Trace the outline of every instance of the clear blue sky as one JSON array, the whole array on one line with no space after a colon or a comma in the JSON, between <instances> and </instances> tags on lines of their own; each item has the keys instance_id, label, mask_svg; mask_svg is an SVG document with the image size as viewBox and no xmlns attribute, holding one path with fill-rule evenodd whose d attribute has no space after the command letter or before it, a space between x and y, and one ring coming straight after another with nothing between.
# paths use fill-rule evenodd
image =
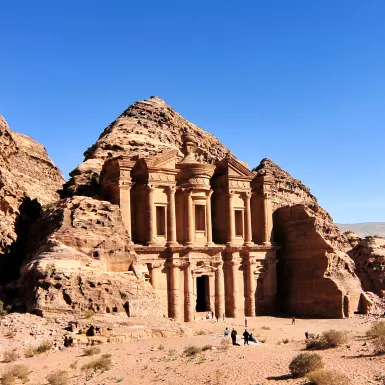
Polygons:
<instances>
[{"instance_id":1,"label":"clear blue sky","mask_svg":"<svg viewBox=\"0 0 385 385\"><path fill-rule=\"evenodd\" d=\"M381 0L343 0L187 1L96 1L23 1L0 1L1 28L0 41L0 110L13 130L29 135L46 146L50 156L65 176L83 160L83 152L94 143L103 129L134 101L156 95L164 99L187 119L214 134L240 158L254 168L264 156L270 158L308 186L337 222L385 221L384 129L385 119L385 2Z\"/></svg>"}]
</instances>

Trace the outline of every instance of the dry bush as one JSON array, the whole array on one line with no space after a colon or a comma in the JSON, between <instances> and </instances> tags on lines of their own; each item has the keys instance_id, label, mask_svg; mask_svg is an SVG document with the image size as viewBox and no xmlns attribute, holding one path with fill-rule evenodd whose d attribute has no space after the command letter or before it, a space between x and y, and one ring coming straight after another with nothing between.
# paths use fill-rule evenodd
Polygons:
<instances>
[{"instance_id":1,"label":"dry bush","mask_svg":"<svg viewBox=\"0 0 385 385\"><path fill-rule=\"evenodd\" d=\"M196 347L196 346L191 345L186 347L183 353L188 357L194 357L198 354L201 353L201 348Z\"/></svg>"},{"instance_id":2,"label":"dry bush","mask_svg":"<svg viewBox=\"0 0 385 385\"><path fill-rule=\"evenodd\" d=\"M366 333L367 336L373 338L381 336L385 336L385 321L378 321L374 323Z\"/></svg>"},{"instance_id":3,"label":"dry bush","mask_svg":"<svg viewBox=\"0 0 385 385\"><path fill-rule=\"evenodd\" d=\"M330 371L321 369L322 370L317 370L308 374L307 377L310 383L310 384L319 385L350 385L351 383L350 379L343 374L334 371Z\"/></svg>"},{"instance_id":4,"label":"dry bush","mask_svg":"<svg viewBox=\"0 0 385 385\"><path fill-rule=\"evenodd\" d=\"M210 344L206 344L208 345L204 345L202 348L202 352L203 351L211 350L213 346Z\"/></svg>"},{"instance_id":5,"label":"dry bush","mask_svg":"<svg viewBox=\"0 0 385 385\"><path fill-rule=\"evenodd\" d=\"M9 363L15 361L20 357L16 350L11 350L9 351L5 351L3 355L3 361L7 363Z\"/></svg>"},{"instance_id":6,"label":"dry bush","mask_svg":"<svg viewBox=\"0 0 385 385\"><path fill-rule=\"evenodd\" d=\"M284 344L288 344L290 341L289 339L285 338L286 339L282 339L280 343Z\"/></svg>"},{"instance_id":7,"label":"dry bush","mask_svg":"<svg viewBox=\"0 0 385 385\"><path fill-rule=\"evenodd\" d=\"M175 356L177 352L175 349L170 349L168 352L169 356Z\"/></svg>"},{"instance_id":8,"label":"dry bush","mask_svg":"<svg viewBox=\"0 0 385 385\"><path fill-rule=\"evenodd\" d=\"M86 311L85 311L83 315L84 317L84 318L88 319L92 318L95 314L96 313L92 310L90 309Z\"/></svg>"},{"instance_id":9,"label":"dry bush","mask_svg":"<svg viewBox=\"0 0 385 385\"><path fill-rule=\"evenodd\" d=\"M266 342L266 338L265 337L261 337L263 338L258 339L259 342L264 343Z\"/></svg>"},{"instance_id":10,"label":"dry bush","mask_svg":"<svg viewBox=\"0 0 385 385\"><path fill-rule=\"evenodd\" d=\"M36 351L33 347L29 347L25 352L25 357L28 358L34 357L36 355Z\"/></svg>"},{"instance_id":11,"label":"dry bush","mask_svg":"<svg viewBox=\"0 0 385 385\"><path fill-rule=\"evenodd\" d=\"M163 344L161 344L158 346L158 350L162 351L163 349L164 351L164 347L165 348Z\"/></svg>"},{"instance_id":12,"label":"dry bush","mask_svg":"<svg viewBox=\"0 0 385 385\"><path fill-rule=\"evenodd\" d=\"M43 342L39 344L35 350L36 354L40 354L48 351L52 349L52 343L49 341L43 341Z\"/></svg>"},{"instance_id":13,"label":"dry bush","mask_svg":"<svg viewBox=\"0 0 385 385\"><path fill-rule=\"evenodd\" d=\"M5 372L3 373L2 380L1 380L3 385L11 385L15 383L16 379L19 379L23 381L27 381L28 379L29 372L28 368L24 365L19 364L21 365L15 365L11 367Z\"/></svg>"},{"instance_id":14,"label":"dry bush","mask_svg":"<svg viewBox=\"0 0 385 385\"><path fill-rule=\"evenodd\" d=\"M92 356L100 353L101 351L101 349L97 347L89 347L91 348L86 348L84 351L84 355L87 356Z\"/></svg>"},{"instance_id":15,"label":"dry bush","mask_svg":"<svg viewBox=\"0 0 385 385\"><path fill-rule=\"evenodd\" d=\"M222 339L221 342L221 350L228 350L231 344L230 345L230 340L226 339Z\"/></svg>"},{"instance_id":16,"label":"dry bush","mask_svg":"<svg viewBox=\"0 0 385 385\"><path fill-rule=\"evenodd\" d=\"M104 357L102 356L101 358L97 359L86 364L80 368L84 371L88 372L92 371L93 372L99 371L102 372L106 371L110 369L112 365L112 361L110 357Z\"/></svg>"},{"instance_id":17,"label":"dry bush","mask_svg":"<svg viewBox=\"0 0 385 385\"><path fill-rule=\"evenodd\" d=\"M272 329L268 326L262 326L261 329L264 330L270 330Z\"/></svg>"},{"instance_id":18,"label":"dry bush","mask_svg":"<svg viewBox=\"0 0 385 385\"><path fill-rule=\"evenodd\" d=\"M296 356L291 362L289 366L289 369L293 377L302 377L309 373L324 367L324 364L320 355L315 353L303 353Z\"/></svg>"},{"instance_id":19,"label":"dry bush","mask_svg":"<svg viewBox=\"0 0 385 385\"><path fill-rule=\"evenodd\" d=\"M310 350L315 349L315 350L322 349L327 349L337 347L342 345L348 342L348 333L345 331L339 331L331 329L322 333L321 338L317 339L309 339L306 345L306 349Z\"/></svg>"},{"instance_id":20,"label":"dry bush","mask_svg":"<svg viewBox=\"0 0 385 385\"><path fill-rule=\"evenodd\" d=\"M104 354L100 357L107 359L107 358L111 358L112 356L112 354L106 353L108 354Z\"/></svg>"},{"instance_id":21,"label":"dry bush","mask_svg":"<svg viewBox=\"0 0 385 385\"><path fill-rule=\"evenodd\" d=\"M196 334L197 335L205 335L208 333L204 330L199 330L201 331L197 331Z\"/></svg>"},{"instance_id":22,"label":"dry bush","mask_svg":"<svg viewBox=\"0 0 385 385\"><path fill-rule=\"evenodd\" d=\"M47 376L47 380L50 385L67 385L69 380L67 371L62 370L58 370L53 372L52 372Z\"/></svg>"},{"instance_id":23,"label":"dry bush","mask_svg":"<svg viewBox=\"0 0 385 385\"><path fill-rule=\"evenodd\" d=\"M76 370L78 366L78 361L77 360L75 361L71 364L70 363L70 368L74 370Z\"/></svg>"},{"instance_id":24,"label":"dry bush","mask_svg":"<svg viewBox=\"0 0 385 385\"><path fill-rule=\"evenodd\" d=\"M374 347L375 349L375 353L378 354L385 354L385 334L384 336L380 336L376 338L373 342Z\"/></svg>"}]
</instances>

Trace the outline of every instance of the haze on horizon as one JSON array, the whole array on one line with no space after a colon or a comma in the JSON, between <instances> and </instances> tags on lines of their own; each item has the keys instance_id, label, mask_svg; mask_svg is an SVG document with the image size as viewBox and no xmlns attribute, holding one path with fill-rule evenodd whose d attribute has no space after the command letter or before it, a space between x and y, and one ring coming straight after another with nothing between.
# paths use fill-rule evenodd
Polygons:
<instances>
[{"instance_id":1,"label":"haze on horizon","mask_svg":"<svg viewBox=\"0 0 385 385\"><path fill-rule=\"evenodd\" d=\"M242 1L237 3L224 1L160 2L152 0L144 3L75 1L55 2L45 0L37 2L6 2L1 5L2 22L0 74L2 89L0 96L0 111L14 131L27 134L46 146L49 155L65 176L83 160L83 152L96 141L103 129L134 101L157 95L187 119L213 134L253 169L266 156L309 187L320 203L338 223L385 222L384 132L385 120L385 52L382 45L385 40L385 3L371 0L365 2L337 1L310 2L305 0L260 2Z\"/></svg>"}]
</instances>

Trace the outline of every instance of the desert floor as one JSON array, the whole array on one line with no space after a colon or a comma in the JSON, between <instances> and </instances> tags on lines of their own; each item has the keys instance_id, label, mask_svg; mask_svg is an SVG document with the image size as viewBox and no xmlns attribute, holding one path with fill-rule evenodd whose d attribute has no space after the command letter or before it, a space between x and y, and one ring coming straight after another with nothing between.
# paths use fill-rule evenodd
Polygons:
<instances>
[{"instance_id":1,"label":"desert floor","mask_svg":"<svg viewBox=\"0 0 385 385\"><path fill-rule=\"evenodd\" d=\"M374 356L370 340L366 339L365 333L372 321L363 316L358 316L348 319L333 320L321 319L297 319L295 325L291 325L291 318L264 317L248 318L248 330L260 340L265 339L265 343L252 344L248 346L243 346L243 340L238 341L242 346L230 346L227 350L220 349L225 327L231 329L234 325L240 337L244 330L244 319L219 321L202 319L188 325L192 330L191 336L167 338L151 338L117 344L108 344L100 345L101 351L99 355L91 357L82 355L84 347L73 347L58 351L43 354L30 358L23 358L13 363L0 363L1 373L10 365L23 363L31 370L29 384L34 385L48 384L46 378L48 373L58 369L69 371L70 378L69 383L74 385L87 384L91 385L128 384L250 384L254 385L281 384L305 384L306 380L289 378L288 366L292 358L304 350L304 332L319 334L328 329L347 330L350 334L349 342L346 346L317 352L323 357L326 368L335 370L347 375L354 385L373 384L383 384L377 378L385 375L385 356ZM82 365L108 353L112 355L113 365L111 369L103 373L88 375L81 370ZM184 356L183 351L188 344L200 347L211 345L215 347L190 358ZM69 368L77 360L77 369ZM288 343L283 343L283 339L289 339Z\"/></svg>"}]
</instances>

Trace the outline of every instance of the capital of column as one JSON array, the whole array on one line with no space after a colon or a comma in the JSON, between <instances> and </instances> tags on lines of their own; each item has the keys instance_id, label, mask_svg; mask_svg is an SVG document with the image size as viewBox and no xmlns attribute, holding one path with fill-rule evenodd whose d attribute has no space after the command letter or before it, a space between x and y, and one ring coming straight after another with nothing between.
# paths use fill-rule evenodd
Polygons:
<instances>
[{"instance_id":1,"label":"capital of column","mask_svg":"<svg viewBox=\"0 0 385 385\"><path fill-rule=\"evenodd\" d=\"M242 193L242 196L244 200L250 200L252 195L252 192L246 191Z\"/></svg>"},{"instance_id":2,"label":"capital of column","mask_svg":"<svg viewBox=\"0 0 385 385\"><path fill-rule=\"evenodd\" d=\"M166 264L168 267L173 267L178 268L183 267L184 263L183 261L170 261L166 262Z\"/></svg>"},{"instance_id":3,"label":"capital of column","mask_svg":"<svg viewBox=\"0 0 385 385\"><path fill-rule=\"evenodd\" d=\"M214 191L212 190L208 190L210 191L206 191L206 197L209 198L211 197Z\"/></svg>"},{"instance_id":4,"label":"capital of column","mask_svg":"<svg viewBox=\"0 0 385 385\"><path fill-rule=\"evenodd\" d=\"M161 262L151 262L153 263L149 263L150 268L152 268L153 269L162 267L165 264Z\"/></svg>"},{"instance_id":5,"label":"capital of column","mask_svg":"<svg viewBox=\"0 0 385 385\"><path fill-rule=\"evenodd\" d=\"M172 185L170 186L168 186L168 190L169 194L175 194L176 192L176 186Z\"/></svg>"},{"instance_id":6,"label":"capital of column","mask_svg":"<svg viewBox=\"0 0 385 385\"><path fill-rule=\"evenodd\" d=\"M146 187L150 192L154 191L157 186L153 184L147 184Z\"/></svg>"}]
</instances>

